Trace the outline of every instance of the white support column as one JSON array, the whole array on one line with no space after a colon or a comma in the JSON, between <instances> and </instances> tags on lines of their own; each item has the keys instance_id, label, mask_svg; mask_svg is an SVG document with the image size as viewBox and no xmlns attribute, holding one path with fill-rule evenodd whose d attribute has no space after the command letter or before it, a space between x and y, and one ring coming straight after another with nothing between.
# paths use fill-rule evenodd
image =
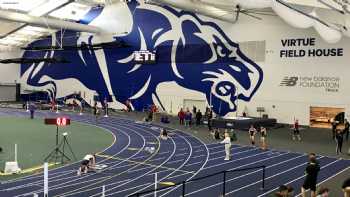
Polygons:
<instances>
[{"instance_id":1,"label":"white support column","mask_svg":"<svg viewBox=\"0 0 350 197\"><path fill-rule=\"evenodd\" d=\"M102 188L102 193L101 197L105 197L105 185L103 185Z\"/></svg>"},{"instance_id":2,"label":"white support column","mask_svg":"<svg viewBox=\"0 0 350 197\"><path fill-rule=\"evenodd\" d=\"M15 144L15 162L17 162L17 144Z\"/></svg>"},{"instance_id":3,"label":"white support column","mask_svg":"<svg viewBox=\"0 0 350 197\"><path fill-rule=\"evenodd\" d=\"M157 178L158 180L157 173L155 173L155 182L154 189L155 189L154 193L154 197L157 197L157 190L156 192L157 188L157 182L158 182Z\"/></svg>"},{"instance_id":4,"label":"white support column","mask_svg":"<svg viewBox=\"0 0 350 197\"><path fill-rule=\"evenodd\" d=\"M44 197L48 197L48 164L46 161L44 164Z\"/></svg>"}]
</instances>

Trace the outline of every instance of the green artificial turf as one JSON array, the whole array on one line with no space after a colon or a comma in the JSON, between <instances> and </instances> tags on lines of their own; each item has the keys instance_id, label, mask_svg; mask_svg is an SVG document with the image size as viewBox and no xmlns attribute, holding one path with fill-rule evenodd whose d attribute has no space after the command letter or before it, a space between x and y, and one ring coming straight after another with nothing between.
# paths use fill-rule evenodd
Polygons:
<instances>
[{"instance_id":1,"label":"green artificial turf","mask_svg":"<svg viewBox=\"0 0 350 197\"><path fill-rule=\"evenodd\" d=\"M0 146L4 150L0 154L0 170L4 171L5 161L14 161L14 154L15 144L17 144L18 150L18 159L19 167L23 169L31 168L37 166L42 165L46 156L55 148L56 130L56 125L45 125L43 119L35 119L7 117L0 117ZM75 122L71 122L71 125L64 127L59 127L59 143L63 138L61 133L68 132L67 138L78 160L80 160L87 154L101 151L112 144L114 139L111 133L101 128L86 124ZM68 156L74 161L73 157L66 145L65 149Z\"/></svg>"}]
</instances>

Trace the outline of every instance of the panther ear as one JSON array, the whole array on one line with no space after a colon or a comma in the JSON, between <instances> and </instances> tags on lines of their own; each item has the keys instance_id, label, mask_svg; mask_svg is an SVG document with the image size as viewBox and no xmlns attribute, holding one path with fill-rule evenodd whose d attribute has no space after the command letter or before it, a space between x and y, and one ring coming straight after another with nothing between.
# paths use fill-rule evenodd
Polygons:
<instances>
[{"instance_id":1,"label":"panther ear","mask_svg":"<svg viewBox=\"0 0 350 197\"><path fill-rule=\"evenodd\" d=\"M140 4L138 0L125 0L124 2L126 3L131 13L135 13L134 12L138 5L139 6Z\"/></svg>"},{"instance_id":2,"label":"panther ear","mask_svg":"<svg viewBox=\"0 0 350 197\"><path fill-rule=\"evenodd\" d=\"M177 51L178 58L183 59L183 61L186 61L191 60L191 62L205 62L212 56L211 41L205 37L208 37L206 36L205 36L205 32L202 32L202 28L198 25L201 25L197 23L196 22L194 17L193 20L183 20L181 24L182 36L182 41L178 44L183 46L178 46Z\"/></svg>"}]
</instances>

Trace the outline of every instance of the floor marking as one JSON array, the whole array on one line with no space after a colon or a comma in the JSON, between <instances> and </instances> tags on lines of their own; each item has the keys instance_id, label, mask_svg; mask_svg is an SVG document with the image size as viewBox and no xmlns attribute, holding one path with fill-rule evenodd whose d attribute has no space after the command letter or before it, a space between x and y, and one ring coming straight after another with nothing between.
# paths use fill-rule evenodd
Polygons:
<instances>
[{"instance_id":1,"label":"floor marking","mask_svg":"<svg viewBox=\"0 0 350 197\"><path fill-rule=\"evenodd\" d=\"M43 167L43 165L39 165L41 166L37 166L25 169L20 171L20 173L4 173L0 172L0 176L6 176L18 174L22 174L31 173L36 171L40 171L38 170L42 171ZM61 164L59 163L49 163L48 166L51 167L55 165Z\"/></svg>"}]
</instances>

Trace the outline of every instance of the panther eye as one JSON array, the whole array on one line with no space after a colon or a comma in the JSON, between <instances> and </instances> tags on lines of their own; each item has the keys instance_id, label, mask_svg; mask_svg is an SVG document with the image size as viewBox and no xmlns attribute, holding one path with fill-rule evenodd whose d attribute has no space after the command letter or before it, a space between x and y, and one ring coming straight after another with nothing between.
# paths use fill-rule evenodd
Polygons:
<instances>
[{"instance_id":1,"label":"panther eye","mask_svg":"<svg viewBox=\"0 0 350 197\"><path fill-rule=\"evenodd\" d=\"M222 81L224 82L220 82L216 87L215 91L216 91L218 95L223 96L227 96L235 93L236 90L234 84L231 84L233 83L226 81Z\"/></svg>"}]
</instances>

